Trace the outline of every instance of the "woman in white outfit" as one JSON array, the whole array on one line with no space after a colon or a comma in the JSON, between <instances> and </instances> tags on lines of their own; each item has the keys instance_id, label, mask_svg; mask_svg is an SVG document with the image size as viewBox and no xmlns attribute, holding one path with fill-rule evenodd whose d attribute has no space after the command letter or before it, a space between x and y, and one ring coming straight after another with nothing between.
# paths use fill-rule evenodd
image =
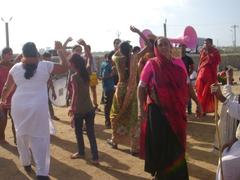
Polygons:
<instances>
[{"instance_id":1,"label":"woman in white outfit","mask_svg":"<svg viewBox=\"0 0 240 180\"><path fill-rule=\"evenodd\" d=\"M36 165L36 171L37 179L49 179L48 173L49 175L50 155L49 150L50 142L49 111L48 104L47 83L51 73L57 74L66 72L68 69L64 51L60 42L55 42L55 47L61 59L61 63L57 64L47 61L40 61L38 55L37 49L34 43L28 42L22 48L23 57L21 61L13 66L9 73L8 77L2 92L2 98L0 103L4 104L8 95L9 95L12 90L16 89L12 98L11 111L15 126L17 138L17 146L19 153L21 162L27 172L31 171L31 151Z\"/></svg>"},{"instance_id":2,"label":"woman in white outfit","mask_svg":"<svg viewBox=\"0 0 240 180\"><path fill-rule=\"evenodd\" d=\"M240 166L240 130L239 121L237 129L234 134L235 134L235 138L230 142L229 142L223 146L222 159L223 176L224 178L221 177L221 169L219 164L217 171L216 180L223 180L221 179L230 180L239 180L240 178L240 171L238 170ZM222 93L219 86L214 84L211 88L212 94L213 92L216 96L223 104L225 112L230 118L228 119L230 122L227 123L231 124L234 122L231 122L233 119L235 123L235 121L240 119L240 104L239 99L225 97ZM227 73L227 78L231 78L233 72L229 71ZM226 130L231 132L231 129Z\"/></svg>"}]
</instances>

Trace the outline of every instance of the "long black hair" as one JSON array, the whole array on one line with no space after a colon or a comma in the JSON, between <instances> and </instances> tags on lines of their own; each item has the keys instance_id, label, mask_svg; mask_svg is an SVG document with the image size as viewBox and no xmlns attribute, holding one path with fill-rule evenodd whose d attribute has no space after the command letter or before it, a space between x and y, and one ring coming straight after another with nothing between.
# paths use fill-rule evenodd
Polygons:
<instances>
[{"instance_id":1,"label":"long black hair","mask_svg":"<svg viewBox=\"0 0 240 180\"><path fill-rule=\"evenodd\" d=\"M125 72L125 78L128 79L129 77L130 71L129 73L130 63L130 52L132 51L132 47L129 43L129 41L125 41L121 43L120 46L120 52L126 57Z\"/></svg>"},{"instance_id":2,"label":"long black hair","mask_svg":"<svg viewBox=\"0 0 240 180\"><path fill-rule=\"evenodd\" d=\"M88 83L89 83L90 80L88 71L87 71L84 58L82 57L78 54L74 53L69 60L70 63L73 64L78 71L78 72L83 80Z\"/></svg>"},{"instance_id":3,"label":"long black hair","mask_svg":"<svg viewBox=\"0 0 240 180\"><path fill-rule=\"evenodd\" d=\"M22 49L22 52L24 56L24 57L29 58L33 58L38 57L38 51L35 44L33 42L29 42L25 44L24 45ZM35 74L38 64L38 63L29 64L27 63L25 64L23 64L23 66L25 70L24 76L26 79L30 79Z\"/></svg>"}]
</instances>

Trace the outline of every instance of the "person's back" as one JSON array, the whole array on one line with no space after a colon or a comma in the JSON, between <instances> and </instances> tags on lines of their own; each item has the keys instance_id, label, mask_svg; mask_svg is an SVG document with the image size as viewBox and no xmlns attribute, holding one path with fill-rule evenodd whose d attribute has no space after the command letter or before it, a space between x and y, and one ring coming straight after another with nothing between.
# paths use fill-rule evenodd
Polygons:
<instances>
[{"instance_id":1,"label":"person's back","mask_svg":"<svg viewBox=\"0 0 240 180\"><path fill-rule=\"evenodd\" d=\"M79 113L84 114L94 109L93 108L92 102L90 96L89 87L89 83L85 82L84 81L79 74L76 73L72 75L72 80L74 79L75 82L77 82L76 84L78 91L76 92L78 97L76 101L76 113Z\"/></svg>"},{"instance_id":2,"label":"person's back","mask_svg":"<svg viewBox=\"0 0 240 180\"><path fill-rule=\"evenodd\" d=\"M75 153L71 155L71 159L74 159L84 157L85 153L84 141L83 136L83 122L85 119L86 129L87 133L90 144L92 155L92 161L90 161L94 164L98 164L98 152L95 134L94 131L94 123L95 113L90 97L89 90L89 86L90 80L89 76L84 60L81 56L77 54L73 54L69 60L71 68L76 72L72 75L71 80L71 84L73 91L72 99L71 103L71 107L69 110L69 115L72 116L71 123L75 128L75 133L77 141L78 147L78 152Z\"/></svg>"},{"instance_id":3,"label":"person's back","mask_svg":"<svg viewBox=\"0 0 240 180\"><path fill-rule=\"evenodd\" d=\"M118 81L119 83L123 83L127 82L127 78L125 77L126 61L125 57L116 55L112 55L114 56L112 57L115 64L115 66L117 70L118 76Z\"/></svg>"},{"instance_id":4,"label":"person's back","mask_svg":"<svg viewBox=\"0 0 240 180\"><path fill-rule=\"evenodd\" d=\"M14 65L10 72L16 84L16 89L14 94L12 98L12 108L13 116L23 116L20 114L24 112L29 115L38 114L37 112L48 112L48 105L47 82L53 67L52 63L44 61L40 61L37 66L36 73L29 80L24 77L25 70L22 62L18 63ZM22 135L26 134L30 135L39 136L47 136L49 133L49 115L45 113L41 113L41 121L37 118L27 118L29 117L15 118L14 120L17 132ZM43 127L42 129L38 127ZM41 109L41 111L38 110Z\"/></svg>"},{"instance_id":5,"label":"person's back","mask_svg":"<svg viewBox=\"0 0 240 180\"><path fill-rule=\"evenodd\" d=\"M51 66L53 65L46 61L40 61L36 70L36 74L30 79L26 79L24 76L25 70L23 67L23 63L18 63L14 66L12 70L12 74L16 83L17 87L14 96L16 99L18 95L20 97L26 96L26 98L30 96L31 93L32 97L26 102L27 104L34 103L34 104L39 103L47 99L47 82L49 78L51 70L50 68L50 71L46 71L48 67L46 66ZM35 101L38 100L40 101Z\"/></svg>"}]
</instances>

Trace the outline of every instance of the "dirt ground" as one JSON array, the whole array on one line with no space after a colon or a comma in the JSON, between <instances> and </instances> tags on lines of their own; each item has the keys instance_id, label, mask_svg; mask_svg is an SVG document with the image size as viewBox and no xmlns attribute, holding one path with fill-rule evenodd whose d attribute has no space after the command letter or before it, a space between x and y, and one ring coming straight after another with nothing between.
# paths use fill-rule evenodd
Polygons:
<instances>
[{"instance_id":1,"label":"dirt ground","mask_svg":"<svg viewBox=\"0 0 240 180\"><path fill-rule=\"evenodd\" d=\"M106 139L111 137L111 130L105 129L103 112L96 113L95 124L95 129L100 159L100 166L92 166L90 162L91 156L90 149L88 140L85 133L84 137L86 149L86 159L81 159L71 160L70 155L76 152L77 148L74 130L70 127L69 118L67 115L67 108L54 107L56 116L60 117L60 121L53 121L56 129L56 134L51 137L51 154L50 175L51 179L67 180L69 179L73 180L78 179L87 180L91 179L102 180L113 180L117 179L128 180L143 180L152 179L149 174L144 172L144 161L136 157L131 156L129 152L129 148L125 146L119 146L119 150L112 149L106 144ZM212 146L214 138L215 128L214 117L212 113L200 119L195 118L194 114L192 115L188 115L187 146L187 153L186 155L188 164L190 179L212 180L215 179L215 172L217 167L218 155L212 152ZM16 147L13 142L13 136L11 130L11 123L9 120L6 131L6 139L10 144L0 145L0 179L5 180L16 180L35 179L35 175L26 173L20 163ZM240 89L239 83L232 89L237 93ZM99 83L98 88L99 98L100 100L101 86ZM235 78L239 77L239 73L235 74ZM221 105L219 102L219 112ZM195 110L195 105L192 109ZM103 110L102 106L99 107Z\"/></svg>"}]
</instances>

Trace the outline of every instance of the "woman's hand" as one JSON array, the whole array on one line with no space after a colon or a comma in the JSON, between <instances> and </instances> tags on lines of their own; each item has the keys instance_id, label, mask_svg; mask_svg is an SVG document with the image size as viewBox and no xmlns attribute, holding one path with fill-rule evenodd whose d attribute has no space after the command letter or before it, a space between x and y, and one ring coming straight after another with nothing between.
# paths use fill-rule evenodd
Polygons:
<instances>
[{"instance_id":1,"label":"woman's hand","mask_svg":"<svg viewBox=\"0 0 240 180\"><path fill-rule=\"evenodd\" d=\"M130 30L135 33L140 33L140 30L133 26L130 26Z\"/></svg>"},{"instance_id":2,"label":"woman's hand","mask_svg":"<svg viewBox=\"0 0 240 180\"><path fill-rule=\"evenodd\" d=\"M71 123L70 124L72 128L75 128L75 121L74 117L71 117Z\"/></svg>"},{"instance_id":3,"label":"woman's hand","mask_svg":"<svg viewBox=\"0 0 240 180\"><path fill-rule=\"evenodd\" d=\"M68 116L71 117L72 117L74 113L72 109L69 109L68 112Z\"/></svg>"},{"instance_id":4,"label":"woman's hand","mask_svg":"<svg viewBox=\"0 0 240 180\"><path fill-rule=\"evenodd\" d=\"M6 105L7 104L6 100L0 100L0 111L3 111L3 109Z\"/></svg>"},{"instance_id":5,"label":"woman's hand","mask_svg":"<svg viewBox=\"0 0 240 180\"><path fill-rule=\"evenodd\" d=\"M66 41L66 42L70 42L74 39L72 37L68 37Z\"/></svg>"},{"instance_id":6,"label":"woman's hand","mask_svg":"<svg viewBox=\"0 0 240 180\"><path fill-rule=\"evenodd\" d=\"M122 104L123 103L119 93L120 93L118 88L117 86L115 94L117 102L120 108L121 108Z\"/></svg>"},{"instance_id":7,"label":"woman's hand","mask_svg":"<svg viewBox=\"0 0 240 180\"><path fill-rule=\"evenodd\" d=\"M86 46L86 42L82 39L80 39L76 42L79 44L83 46Z\"/></svg>"},{"instance_id":8,"label":"woman's hand","mask_svg":"<svg viewBox=\"0 0 240 180\"><path fill-rule=\"evenodd\" d=\"M222 93L219 85L215 83L216 84L212 84L211 87L211 93L215 95L219 101L220 100L223 104L224 101L226 101L226 99L223 95Z\"/></svg>"},{"instance_id":9,"label":"woman's hand","mask_svg":"<svg viewBox=\"0 0 240 180\"><path fill-rule=\"evenodd\" d=\"M147 118L147 113L148 112L144 111L141 107L139 111L138 109L138 121L142 122L143 121Z\"/></svg>"}]
</instances>

